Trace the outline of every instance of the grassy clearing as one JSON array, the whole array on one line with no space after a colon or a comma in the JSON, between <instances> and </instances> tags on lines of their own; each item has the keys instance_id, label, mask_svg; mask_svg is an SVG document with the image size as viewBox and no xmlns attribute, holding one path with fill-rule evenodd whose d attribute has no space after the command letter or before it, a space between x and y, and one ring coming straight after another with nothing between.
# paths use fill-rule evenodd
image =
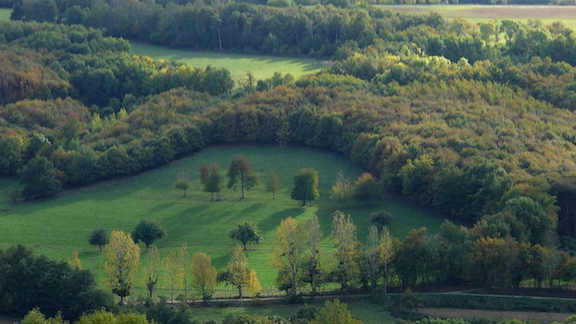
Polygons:
<instances>
[{"instance_id":1,"label":"grassy clearing","mask_svg":"<svg viewBox=\"0 0 576 324\"><path fill-rule=\"evenodd\" d=\"M10 17L12 10L13 9L0 8L0 22L6 21L10 21Z\"/></svg>"},{"instance_id":2,"label":"grassy clearing","mask_svg":"<svg viewBox=\"0 0 576 324\"><path fill-rule=\"evenodd\" d=\"M334 210L339 209L352 216L358 228L358 234L362 241L366 237L370 214L383 208L388 210L396 217L390 228L394 235L403 237L413 228L425 226L435 233L443 219L391 197L386 197L376 206L365 207L354 204L345 208L329 200L329 190L339 171L352 178L358 177L362 171L348 160L336 154L300 148L283 148L244 146L211 148L165 167L127 179L66 192L53 199L38 202L22 203L11 206L5 197L6 193L17 184L14 180L0 179L0 248L6 248L14 244L23 244L34 248L36 252L58 259L67 259L73 250L78 250L84 267L100 275L102 259L96 248L89 245L87 240L92 230L101 226L110 231L114 229L129 231L142 219L155 219L167 227L168 235L156 243L163 255L171 248L178 248L184 243L188 244L189 253L204 252L210 254L216 267L224 268L235 243L228 238L228 233L239 221L255 221L263 232L264 239L262 244L250 247L248 252L249 266L257 271L264 287L273 287L277 272L269 266L267 255L271 248L275 230L281 220L289 216L302 220L314 214L319 216L324 234L330 234L331 216ZM198 178L198 169L204 163L219 162L224 174L229 162L236 153L246 155L257 173L264 179L273 169L281 179L283 188L274 201L262 186L248 192L245 201L239 201L239 193L229 189L223 192L221 202L211 202L209 194L201 191ZM320 172L320 199L311 207L300 207L299 203L289 199L293 175L302 167L313 167ZM193 188L186 198L172 186L176 176L187 171L194 183ZM331 246L330 239L325 239L323 245L326 250Z\"/></svg>"},{"instance_id":3,"label":"grassy clearing","mask_svg":"<svg viewBox=\"0 0 576 324\"><path fill-rule=\"evenodd\" d=\"M474 24L484 20L493 20L510 19L525 22L529 19L540 19L545 25L557 21L561 21L568 27L576 30L576 7L568 6L534 6L490 5L379 5L379 7L401 12L420 13L436 12L448 19L465 18Z\"/></svg>"},{"instance_id":4,"label":"grassy clearing","mask_svg":"<svg viewBox=\"0 0 576 324\"><path fill-rule=\"evenodd\" d=\"M249 55L213 52L206 52L172 49L143 43L131 42L131 54L149 56L155 59L162 59L184 63L191 66L198 67L205 67L209 65L220 68L225 68L229 70L235 80L239 80L243 79L248 71L252 72L256 79L270 78L276 71L284 74L290 73L297 78L303 75L314 73L323 68L323 64L318 60L302 58L292 58L256 55Z\"/></svg>"},{"instance_id":5,"label":"grassy clearing","mask_svg":"<svg viewBox=\"0 0 576 324\"><path fill-rule=\"evenodd\" d=\"M267 316L277 315L285 318L295 314L302 305L286 304L275 304L273 305L268 305L245 307L196 307L192 308L193 319L200 321L206 321L212 319L217 321L225 319L228 315L238 316L245 314L249 314ZM389 324L394 323L393 318L389 316L386 312L382 310L382 307L371 303L365 300L342 301L346 303L352 314L366 324ZM317 306L321 307L323 303L318 303Z\"/></svg>"}]
</instances>

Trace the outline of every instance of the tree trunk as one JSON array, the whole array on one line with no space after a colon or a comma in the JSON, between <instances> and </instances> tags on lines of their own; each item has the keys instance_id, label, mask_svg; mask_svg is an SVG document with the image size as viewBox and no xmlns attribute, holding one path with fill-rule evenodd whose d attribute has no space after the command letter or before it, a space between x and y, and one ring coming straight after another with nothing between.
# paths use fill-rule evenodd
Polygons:
<instances>
[{"instance_id":1,"label":"tree trunk","mask_svg":"<svg viewBox=\"0 0 576 324\"><path fill-rule=\"evenodd\" d=\"M221 32L221 27L219 24L218 29L218 36L219 46L219 50L222 51L222 47Z\"/></svg>"},{"instance_id":2,"label":"tree trunk","mask_svg":"<svg viewBox=\"0 0 576 324\"><path fill-rule=\"evenodd\" d=\"M244 176L243 172L240 173L241 179L241 199L244 199Z\"/></svg>"}]
</instances>

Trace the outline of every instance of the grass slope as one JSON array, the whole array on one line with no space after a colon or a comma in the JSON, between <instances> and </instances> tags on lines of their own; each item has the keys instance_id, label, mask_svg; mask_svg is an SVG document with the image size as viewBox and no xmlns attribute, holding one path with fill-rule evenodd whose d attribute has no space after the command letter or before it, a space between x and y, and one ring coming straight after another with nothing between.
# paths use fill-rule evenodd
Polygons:
<instances>
[{"instance_id":1,"label":"grass slope","mask_svg":"<svg viewBox=\"0 0 576 324\"><path fill-rule=\"evenodd\" d=\"M21 202L14 206L10 205L4 197L17 183L13 180L0 179L0 246L3 250L14 244L23 244L34 248L36 252L64 260L75 250L79 251L84 268L93 270L97 275L101 274L102 258L96 247L90 246L87 241L92 230L102 227L110 231L114 229L131 231L141 219L152 219L161 222L167 229L169 235L156 243L163 256L170 248L179 248L186 242L190 254L198 252L205 252L212 256L214 264L219 268L225 267L235 243L227 237L229 232L239 221L255 221L263 232L264 239L262 244L250 247L248 254L249 266L257 271L264 287L273 287L277 272L269 266L267 254L271 249L275 230L282 219L291 216L301 221L315 214L319 216L324 235L329 235L331 226L331 214L338 208L351 215L358 228L358 235L363 241L366 237L370 214L383 208L388 210L396 217L390 228L393 235L404 237L411 229L426 226L434 233L442 221L442 217L432 217L430 213L390 197L386 197L376 206L367 207L354 204L344 209L329 199L329 190L340 170L350 178L357 178L362 171L348 160L336 154L300 148L282 148L247 146L211 148L167 166L124 180L101 184L60 194L57 198L36 202ZM198 170L203 163L219 162L224 175L230 160L236 154L242 154L247 156L254 169L264 181L270 171L274 170L280 178L283 187L276 200L272 200L271 194L265 192L263 183L254 190L248 192L244 201L239 200L240 193L226 189L222 194L223 202L212 202L208 193L202 192L198 178ZM300 207L299 203L289 199L293 175L302 167L314 167L320 174L320 199L311 207ZM181 192L173 188L174 179L182 172L188 172L194 186L185 199ZM323 243L325 250L332 245L327 237ZM137 286L144 287L139 281Z\"/></svg>"},{"instance_id":2,"label":"grass slope","mask_svg":"<svg viewBox=\"0 0 576 324\"><path fill-rule=\"evenodd\" d=\"M463 18L467 19L473 23L477 23L481 21L496 19L496 20L509 19L525 22L530 19L540 19L545 25L557 21L561 21L568 27L576 30L576 7L570 6L529 6L507 5L378 5L379 7L388 9L399 12L422 13L435 12L448 19Z\"/></svg>"},{"instance_id":3,"label":"grass slope","mask_svg":"<svg viewBox=\"0 0 576 324\"><path fill-rule=\"evenodd\" d=\"M290 73L297 78L303 75L310 74L319 71L323 66L321 62L317 60L302 58L293 58L269 56L257 55L249 55L213 52L206 52L172 49L143 43L131 42L131 54L149 56L155 59L162 59L184 63L191 66L198 67L205 67L209 65L220 68L225 68L229 70L235 80L239 80L244 79L248 71L252 72L256 79L270 78L276 71L284 74Z\"/></svg>"},{"instance_id":4,"label":"grass slope","mask_svg":"<svg viewBox=\"0 0 576 324\"><path fill-rule=\"evenodd\" d=\"M12 10L13 9L0 8L0 22L6 21L10 21L10 17Z\"/></svg>"}]
</instances>

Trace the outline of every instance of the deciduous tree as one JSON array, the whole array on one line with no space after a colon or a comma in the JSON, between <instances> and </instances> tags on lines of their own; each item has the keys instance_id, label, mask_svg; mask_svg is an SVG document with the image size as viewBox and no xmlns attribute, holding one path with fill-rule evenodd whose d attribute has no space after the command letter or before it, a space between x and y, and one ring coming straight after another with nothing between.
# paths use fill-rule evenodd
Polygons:
<instances>
[{"instance_id":1,"label":"deciduous tree","mask_svg":"<svg viewBox=\"0 0 576 324\"><path fill-rule=\"evenodd\" d=\"M98 246L101 252L104 245L108 244L109 240L108 234L107 233L105 229L101 228L100 228L93 231L90 236L89 240L89 244Z\"/></svg>"},{"instance_id":2,"label":"deciduous tree","mask_svg":"<svg viewBox=\"0 0 576 324\"><path fill-rule=\"evenodd\" d=\"M364 173L358 179L355 183L355 198L359 201L368 205L369 205L375 201L380 197L380 186L376 180L372 175L368 173Z\"/></svg>"},{"instance_id":3,"label":"deciduous tree","mask_svg":"<svg viewBox=\"0 0 576 324\"><path fill-rule=\"evenodd\" d=\"M318 198L320 195L318 189L318 182L319 184L318 173L312 168L307 169L302 169L298 172L294 178L294 187L291 193L291 198L294 200L300 200L303 207L308 201L311 206L313 200Z\"/></svg>"},{"instance_id":4,"label":"deciduous tree","mask_svg":"<svg viewBox=\"0 0 576 324\"><path fill-rule=\"evenodd\" d=\"M141 220L132 232L132 237L134 240L134 242L142 241L146 246L146 251L148 251L150 245L155 241L162 238L166 234L166 230L158 223L154 221L146 220Z\"/></svg>"},{"instance_id":5,"label":"deciduous tree","mask_svg":"<svg viewBox=\"0 0 576 324\"><path fill-rule=\"evenodd\" d=\"M208 301L212 296L214 292L214 287L216 283L217 272L216 268L212 266L211 257L204 253L197 253L193 255L191 264L192 274L193 275L192 284L193 287L200 291L201 294L204 301Z\"/></svg>"},{"instance_id":6,"label":"deciduous tree","mask_svg":"<svg viewBox=\"0 0 576 324\"><path fill-rule=\"evenodd\" d=\"M261 242L262 238L258 228L256 224L252 222L245 222L237 225L237 227L230 232L229 237L242 243L243 247L246 252L247 249L247 243L253 243L258 244Z\"/></svg>"},{"instance_id":7,"label":"deciduous tree","mask_svg":"<svg viewBox=\"0 0 576 324\"><path fill-rule=\"evenodd\" d=\"M243 297L243 289L246 285L249 279L249 272L247 259L243 249L240 245L236 245L235 249L233 251L230 259L227 266L227 271L228 276L227 281L238 289L239 298L242 299Z\"/></svg>"},{"instance_id":8,"label":"deciduous tree","mask_svg":"<svg viewBox=\"0 0 576 324\"><path fill-rule=\"evenodd\" d=\"M151 246L148 252L147 256L147 260L146 264L144 268L143 279L144 284L145 284L149 294L149 299L152 300L154 291L159 281L161 274L161 262L158 249L156 246Z\"/></svg>"},{"instance_id":9,"label":"deciduous tree","mask_svg":"<svg viewBox=\"0 0 576 324\"><path fill-rule=\"evenodd\" d=\"M350 216L346 217L343 212L337 211L332 214L333 223L332 230L332 237L335 247L334 256L337 266L336 272L338 276L343 290L348 289L350 281L354 280L358 270L357 258L359 243L356 236L356 227L352 221Z\"/></svg>"},{"instance_id":10,"label":"deciduous tree","mask_svg":"<svg viewBox=\"0 0 576 324\"><path fill-rule=\"evenodd\" d=\"M140 249L137 244L133 241L129 234L121 231L113 231L111 235L110 243L106 245L104 252L105 256L104 269L105 278L104 279L106 286L113 290L111 291L120 297L120 304L124 304L124 298L130 295L133 287L134 280L137 274L140 261Z\"/></svg>"},{"instance_id":11,"label":"deciduous tree","mask_svg":"<svg viewBox=\"0 0 576 324\"><path fill-rule=\"evenodd\" d=\"M228 184L228 188L232 188L238 186L241 188L241 199L244 199L244 191L249 190L253 188L258 185L259 179L257 175L253 173L252 168L248 161L246 157L241 155L237 155L233 157L233 158L229 166L228 175L229 180Z\"/></svg>"},{"instance_id":12,"label":"deciduous tree","mask_svg":"<svg viewBox=\"0 0 576 324\"><path fill-rule=\"evenodd\" d=\"M276 194L281 187L280 179L279 178L274 171L272 171L269 176L266 183L266 191L268 192L272 192L274 200L276 198Z\"/></svg>"},{"instance_id":13,"label":"deciduous tree","mask_svg":"<svg viewBox=\"0 0 576 324\"><path fill-rule=\"evenodd\" d=\"M183 191L183 196L186 197L187 195L187 189L188 191L191 187L191 183L190 182L185 175L179 175L174 184L175 188Z\"/></svg>"},{"instance_id":14,"label":"deciduous tree","mask_svg":"<svg viewBox=\"0 0 576 324\"><path fill-rule=\"evenodd\" d=\"M298 224L294 218L288 217L282 221L275 234L275 238L270 259L271 265L279 271L287 274L290 285L290 294L296 295L300 284L302 272L302 265L305 260L305 253L308 245L306 241L306 231Z\"/></svg>"},{"instance_id":15,"label":"deciduous tree","mask_svg":"<svg viewBox=\"0 0 576 324\"><path fill-rule=\"evenodd\" d=\"M330 198L338 201L344 204L348 204L351 198L353 198L355 194L355 189L354 185L350 179L344 177L343 173L340 171L336 180L330 191Z\"/></svg>"}]
</instances>

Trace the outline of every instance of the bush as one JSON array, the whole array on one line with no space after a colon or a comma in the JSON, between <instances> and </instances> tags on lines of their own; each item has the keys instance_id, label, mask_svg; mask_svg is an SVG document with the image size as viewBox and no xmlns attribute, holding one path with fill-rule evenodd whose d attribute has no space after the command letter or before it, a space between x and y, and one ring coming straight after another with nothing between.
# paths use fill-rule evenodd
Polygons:
<instances>
[{"instance_id":1,"label":"bush","mask_svg":"<svg viewBox=\"0 0 576 324\"><path fill-rule=\"evenodd\" d=\"M387 211L386 210L382 210L374 213L371 216L371 222L375 225L379 227L387 226L391 224L393 220L393 218L391 214Z\"/></svg>"}]
</instances>

